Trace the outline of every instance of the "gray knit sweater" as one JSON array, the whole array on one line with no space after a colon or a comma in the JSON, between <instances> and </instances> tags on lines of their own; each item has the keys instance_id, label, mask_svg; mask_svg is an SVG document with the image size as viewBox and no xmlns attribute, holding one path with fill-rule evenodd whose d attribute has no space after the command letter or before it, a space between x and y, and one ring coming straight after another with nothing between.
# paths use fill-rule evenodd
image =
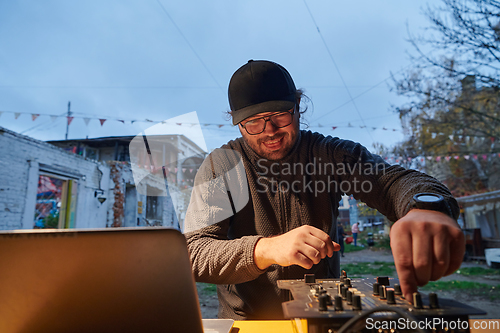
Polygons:
<instances>
[{"instance_id":1,"label":"gray knit sweater","mask_svg":"<svg viewBox=\"0 0 500 333\"><path fill-rule=\"evenodd\" d=\"M281 303L288 300L288 292L277 288L276 280L302 278L305 273L315 273L317 277L338 277L339 263L338 253L331 259L325 259L308 271L298 266L283 267L274 265L262 271L254 264L253 251L258 238L279 235L305 224L314 226L330 234L335 240L336 220L338 213L338 204L343 194L351 195L379 211L394 222L408 212L411 198L415 193L426 192L439 193L445 197L456 219L458 215L458 205L446 187L434 178L416 171L388 165L381 157L371 154L360 144L307 131L301 131L298 140L290 153L280 161L270 161L262 159L240 138L230 142L221 148L234 150L241 156L247 181L240 184L241 191L235 195L234 179L242 176L229 175L222 187L219 182L211 185L209 182L240 162L226 154L212 154L212 158L205 161L196 176L195 185L205 184L193 192L186 217L186 226L195 226L186 236L196 281L217 284L219 301L219 317L237 319L283 319ZM218 195L227 196L227 187L233 192L232 205L228 207L227 200L213 199Z\"/></svg>"}]
</instances>

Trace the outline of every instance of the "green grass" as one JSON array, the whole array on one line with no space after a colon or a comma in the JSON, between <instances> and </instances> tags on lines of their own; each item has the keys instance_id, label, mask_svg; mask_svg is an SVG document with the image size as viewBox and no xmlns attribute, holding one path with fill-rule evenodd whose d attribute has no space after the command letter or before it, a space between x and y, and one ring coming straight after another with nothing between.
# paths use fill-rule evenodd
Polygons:
<instances>
[{"instance_id":1,"label":"green grass","mask_svg":"<svg viewBox=\"0 0 500 333\"><path fill-rule=\"evenodd\" d=\"M341 264L341 270L345 270L349 275L354 277L359 276L371 275L378 276L391 276L395 275L395 268L394 263L390 262L382 262L376 261L374 262L361 262L355 263Z\"/></svg>"},{"instance_id":2,"label":"green grass","mask_svg":"<svg viewBox=\"0 0 500 333\"><path fill-rule=\"evenodd\" d=\"M487 268L479 267L464 267L456 271L456 273L461 275L468 276L475 276L494 275L500 275L500 270L496 269Z\"/></svg>"},{"instance_id":3,"label":"green grass","mask_svg":"<svg viewBox=\"0 0 500 333\"><path fill-rule=\"evenodd\" d=\"M486 297L493 301L494 300L500 300L500 285L495 286L491 286L487 284L467 281L461 281L454 280L450 281L433 281L429 282L425 287L420 288L425 291L460 291L467 292L468 295L475 296Z\"/></svg>"},{"instance_id":4,"label":"green grass","mask_svg":"<svg viewBox=\"0 0 500 333\"><path fill-rule=\"evenodd\" d=\"M198 291L198 292L202 293L206 295L215 295L217 292L217 288L215 284L202 283L198 282L196 283Z\"/></svg>"},{"instance_id":5,"label":"green grass","mask_svg":"<svg viewBox=\"0 0 500 333\"><path fill-rule=\"evenodd\" d=\"M344 247L344 253L354 252L359 251L366 249L367 248L359 246L355 246L352 244L345 244Z\"/></svg>"}]
</instances>

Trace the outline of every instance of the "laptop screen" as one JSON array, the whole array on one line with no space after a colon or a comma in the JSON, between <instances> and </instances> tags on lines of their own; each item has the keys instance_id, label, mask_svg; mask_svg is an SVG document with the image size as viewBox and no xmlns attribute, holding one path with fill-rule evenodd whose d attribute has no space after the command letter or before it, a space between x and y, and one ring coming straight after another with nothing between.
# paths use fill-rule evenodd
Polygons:
<instances>
[{"instance_id":1,"label":"laptop screen","mask_svg":"<svg viewBox=\"0 0 500 333\"><path fill-rule=\"evenodd\" d=\"M187 251L185 237L177 230L165 228L115 228L98 230L25 230L0 232L0 333L41 332L203 332L201 316L196 289Z\"/></svg>"}]
</instances>

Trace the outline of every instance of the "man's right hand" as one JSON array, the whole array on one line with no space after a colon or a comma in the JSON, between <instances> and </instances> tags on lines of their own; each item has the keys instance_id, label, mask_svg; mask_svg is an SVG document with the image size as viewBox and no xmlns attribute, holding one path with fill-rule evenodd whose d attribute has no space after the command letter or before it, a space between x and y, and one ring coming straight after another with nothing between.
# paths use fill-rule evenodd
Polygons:
<instances>
[{"instance_id":1,"label":"man's right hand","mask_svg":"<svg viewBox=\"0 0 500 333\"><path fill-rule=\"evenodd\" d=\"M263 270L274 264L285 266L298 265L306 269L310 269L315 264L319 263L321 259L332 256L334 251L340 250L340 245L332 241L328 234L318 228L307 225L304 225L279 236L263 238L259 239L254 250L254 260L258 268Z\"/></svg>"}]
</instances>

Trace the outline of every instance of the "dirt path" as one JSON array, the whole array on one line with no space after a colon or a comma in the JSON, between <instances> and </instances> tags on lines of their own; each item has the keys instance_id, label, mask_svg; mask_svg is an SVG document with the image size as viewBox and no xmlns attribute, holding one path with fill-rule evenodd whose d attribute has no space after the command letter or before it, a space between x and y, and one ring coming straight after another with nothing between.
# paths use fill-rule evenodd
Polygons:
<instances>
[{"instance_id":1,"label":"dirt path","mask_svg":"<svg viewBox=\"0 0 500 333\"><path fill-rule=\"evenodd\" d=\"M482 319L487 318L500 319L500 302L496 301L490 301L487 295L476 296L462 290L456 290L454 291L439 291L439 297L453 299L488 312L487 316L482 316L474 317ZM391 251L373 251L369 249L360 251L345 253L340 262L342 267L343 264L351 264L361 262L394 262ZM202 314L202 318L217 318L218 301L217 296L212 287L202 284L197 284ZM493 286L500 286L500 275L490 276L466 276L455 273L441 279L441 281L467 281L486 284ZM480 267L487 268L485 262L464 262L461 267Z\"/></svg>"}]
</instances>

